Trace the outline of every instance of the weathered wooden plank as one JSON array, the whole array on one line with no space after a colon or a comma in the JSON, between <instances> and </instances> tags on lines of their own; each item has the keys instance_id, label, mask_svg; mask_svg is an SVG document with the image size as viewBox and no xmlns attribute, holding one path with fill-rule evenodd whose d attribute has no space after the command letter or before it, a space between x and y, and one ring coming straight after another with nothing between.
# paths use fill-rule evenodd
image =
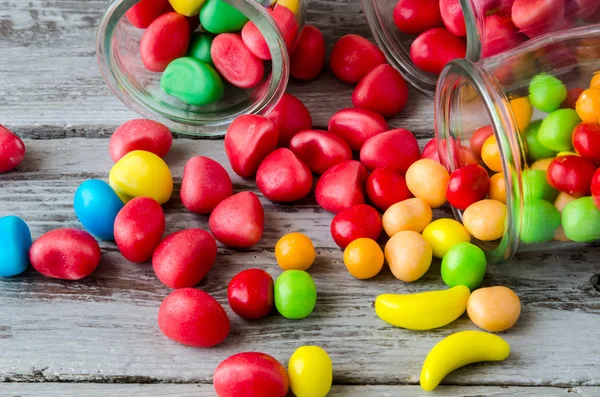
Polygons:
<instances>
[{"instance_id":1,"label":"weathered wooden plank","mask_svg":"<svg viewBox=\"0 0 600 397\"><path fill-rule=\"evenodd\" d=\"M70 0L8 0L0 3L0 122L26 137L42 138L83 136L94 137L101 136L121 123L137 116L114 97L102 79L95 58L95 36L100 17L107 4L105 0L74 1ZM322 76L310 83L291 81L289 91L303 100L313 115L315 127L326 127L328 119L335 111L351 105L352 86L338 82L327 68ZM357 0L311 0L309 22L322 29L327 38L329 52L336 39L349 32L370 36L370 32ZM421 134L432 133L432 100L412 90L410 102L403 114L392 121L391 126L409 127Z\"/></svg>"},{"instance_id":2,"label":"weathered wooden plank","mask_svg":"<svg viewBox=\"0 0 600 397\"><path fill-rule=\"evenodd\" d=\"M124 397L138 396L153 397L175 396L180 397L211 397L215 395L212 385L198 384L128 384L124 385L106 384L84 384L47 383L35 384L11 383L7 384L0 384L0 397L95 397L99 396ZM465 386L463 387L441 387L436 389L435 396L446 397L452 397L469 395L503 397L507 396L516 397L542 396L547 397L579 396L583 397L600 395L600 388L592 387L556 388L548 387L491 387L483 386L479 387ZM334 397L420 397L431 396L431 393L424 392L417 386L334 386L327 396Z\"/></svg>"},{"instance_id":3,"label":"weathered wooden plank","mask_svg":"<svg viewBox=\"0 0 600 397\"><path fill-rule=\"evenodd\" d=\"M267 226L264 240L252 251L235 252L221 247L218 262L199 286L226 304L226 284L240 270L251 267L262 267L275 277L280 273L271 251L277 239L289 230L303 230L315 240L320 257L311 270L319 291L318 307L309 318L296 322L274 315L254 323L244 322L230 312L233 332L225 343L213 349L193 349L173 343L162 336L156 327L156 314L159 303L170 291L155 278L150 265L133 265L122 258L112 243L103 243L103 260L97 272L81 283L47 279L31 270L16 278L0 280L0 304L4 311L0 323L0 380L10 381L209 382L217 364L231 354L246 350L266 351L285 363L295 348L305 344L319 344L329 352L334 363L334 380L341 384L416 384L424 357L434 344L449 333L475 327L464 317L448 327L436 331L420 333L393 328L377 319L371 306L375 296L385 292L412 292L443 288L437 260L423 280L408 285L395 280L387 268L372 281L354 280L344 269L341 251L334 246L327 229L332 215L318 210L310 198L296 206L266 205ZM580 252L522 255L507 265L489 267L485 285L505 285L514 289L523 300L523 315L516 327L503 334L512 347L512 354L506 362L475 365L452 374L446 381L452 385L548 385L564 387L600 385L597 336L600 325L600 294L589 284L590 276L600 271L598 250L586 249ZM68 226L79 227L71 208L72 195L78 183L87 178L106 176L111 165L106 149L107 141L98 139L27 141L29 151L26 160L17 171L3 174L0 180L0 216L14 212L30 222L35 236L52 228ZM177 141L167 159L177 180L188 157L200 154L225 162L219 141ZM188 215L175 198L167 207L169 231L192 226L206 227L206 218ZM253 188L252 183L234 177L236 189Z\"/></svg>"}]
</instances>

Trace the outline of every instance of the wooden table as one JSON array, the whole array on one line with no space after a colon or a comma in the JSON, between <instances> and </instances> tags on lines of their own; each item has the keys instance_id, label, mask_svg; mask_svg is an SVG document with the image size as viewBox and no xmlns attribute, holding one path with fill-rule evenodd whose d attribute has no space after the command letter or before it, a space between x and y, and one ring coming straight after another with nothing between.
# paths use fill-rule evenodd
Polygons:
<instances>
[{"instance_id":1,"label":"wooden table","mask_svg":"<svg viewBox=\"0 0 600 397\"><path fill-rule=\"evenodd\" d=\"M392 327L377 319L371 304L378 294L386 292L413 292L443 288L437 260L423 279L409 285L395 280L387 268L372 281L354 280L344 268L341 251L335 246L328 232L332 215L319 209L311 197L293 206L273 204L261 198L266 210L265 236L254 249L240 253L220 247L218 262L199 286L223 303L233 323L230 338L214 349L195 349L176 344L159 333L156 321L158 305L170 291L157 280L149 264L137 265L125 261L112 243L101 242L103 260L94 275L77 283L48 279L31 270L18 277L0 280L0 380L0 396L213 396L211 379L216 364L238 351L263 351L286 363L292 352L301 345L318 344L328 351L334 363L333 396L427 396L417 384L421 365L429 349L442 338L456 331L476 328L465 316L448 327L429 332L413 332ZM34 238L57 227L80 227L72 208L73 193L80 182L89 178L107 178L111 163L107 150L108 136L121 123L136 116L114 97L100 76L94 57L95 28L107 2L103 0L6 0L0 3L0 122L24 138L29 154L16 171L0 175L0 215L17 214L29 222ZM454 372L433 395L554 396L573 395L600 396L600 293L590 280L600 270L598 249L589 248L581 252L525 254L505 265L490 266L484 285L507 285L515 290L524 303L521 319L515 327L502 335L511 345L512 353L506 362L475 365ZM291 231L301 231L312 237L320 256L311 270L320 293L315 313L301 321L289 321L276 314L253 324L241 320L226 306L226 286L235 273L248 267L261 267L276 277L280 271L274 260L273 247L279 236ZM226 164L221 141L177 139L167 159L177 183L173 198L166 206L168 233L188 227L207 227L207 218L187 213L177 197L184 162L193 155L208 155ZM350 32L371 36L357 0L312 0L308 19L326 34L329 50L337 38ZM325 127L330 116L337 110L350 105L351 87L336 81L328 70L319 79L310 83L291 82L289 91L305 101L314 118L315 127ZM412 90L408 108L389 124L411 129L423 143L432 136L432 100ZM235 190L257 190L253 183L234 177ZM438 211L437 216L449 215L448 209Z\"/></svg>"}]
</instances>

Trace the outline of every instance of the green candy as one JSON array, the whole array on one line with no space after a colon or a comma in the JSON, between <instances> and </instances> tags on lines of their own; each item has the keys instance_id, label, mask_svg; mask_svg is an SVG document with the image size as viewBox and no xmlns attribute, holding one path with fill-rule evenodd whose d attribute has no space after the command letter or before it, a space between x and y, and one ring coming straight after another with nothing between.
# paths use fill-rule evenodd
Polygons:
<instances>
[{"instance_id":1,"label":"green candy","mask_svg":"<svg viewBox=\"0 0 600 397\"><path fill-rule=\"evenodd\" d=\"M451 247L442 259L441 268L441 272L442 278L446 285L452 288L458 285L463 285L472 290L480 285L485 275L487 262L485 254L483 250L475 245L466 242L462 242Z\"/></svg>"},{"instance_id":2,"label":"green candy","mask_svg":"<svg viewBox=\"0 0 600 397\"><path fill-rule=\"evenodd\" d=\"M523 210L522 219L523 221L521 233L521 241L527 244L536 243L541 243L549 241L553 239L557 228L561 225L561 215L554 205L547 201L538 199L526 201Z\"/></svg>"},{"instance_id":3,"label":"green candy","mask_svg":"<svg viewBox=\"0 0 600 397\"><path fill-rule=\"evenodd\" d=\"M275 305L280 314L284 317L290 319L301 319L306 317L311 314L315 306L317 297L317 292L315 284L312 278L307 272L300 270L286 270L276 280L274 288L274 295Z\"/></svg>"},{"instance_id":4,"label":"green candy","mask_svg":"<svg viewBox=\"0 0 600 397\"><path fill-rule=\"evenodd\" d=\"M212 66L214 66L211 55L211 47L214 37L211 33L198 32L193 34L190 43L188 51L188 56L198 59Z\"/></svg>"},{"instance_id":5,"label":"green candy","mask_svg":"<svg viewBox=\"0 0 600 397\"><path fill-rule=\"evenodd\" d=\"M564 207L562 214L562 223L566 237L577 242L591 242L600 239L600 211L595 205L592 197L583 197L572 201Z\"/></svg>"},{"instance_id":6,"label":"green candy","mask_svg":"<svg viewBox=\"0 0 600 397\"><path fill-rule=\"evenodd\" d=\"M556 156L557 152L547 148L539 142L538 137L539 129L543 121L539 120L530 124L526 130L525 135L527 147L529 158L532 162L542 159L554 157Z\"/></svg>"},{"instance_id":7,"label":"green candy","mask_svg":"<svg viewBox=\"0 0 600 397\"><path fill-rule=\"evenodd\" d=\"M529 87L529 98L532 105L543 112L549 113L559 108L567 95L567 90L563 82L554 76L542 73L534 77L531 81Z\"/></svg>"},{"instance_id":8,"label":"green candy","mask_svg":"<svg viewBox=\"0 0 600 397\"><path fill-rule=\"evenodd\" d=\"M242 13L234 7L221 0L208 0L201 9L199 18L202 26L205 30L211 33L216 34L231 32L239 32L248 21L248 18Z\"/></svg>"},{"instance_id":9,"label":"green candy","mask_svg":"<svg viewBox=\"0 0 600 397\"><path fill-rule=\"evenodd\" d=\"M564 151L573 151L571 140L572 131L581 121L574 109L558 109L549 114L542 122L537 136L540 143L547 148L557 152Z\"/></svg>"},{"instance_id":10,"label":"green candy","mask_svg":"<svg viewBox=\"0 0 600 397\"><path fill-rule=\"evenodd\" d=\"M556 198L558 191L548 184L546 176L546 171L540 170L529 169L523 172L523 193L525 201L540 199L552 202Z\"/></svg>"},{"instance_id":11,"label":"green candy","mask_svg":"<svg viewBox=\"0 0 600 397\"><path fill-rule=\"evenodd\" d=\"M162 90L166 93L173 96L190 105L198 106L207 105L218 101L224 96L224 85L220 76L213 67L195 58L189 57L184 57L175 60L170 63L163 74L160 83Z\"/></svg>"}]
</instances>

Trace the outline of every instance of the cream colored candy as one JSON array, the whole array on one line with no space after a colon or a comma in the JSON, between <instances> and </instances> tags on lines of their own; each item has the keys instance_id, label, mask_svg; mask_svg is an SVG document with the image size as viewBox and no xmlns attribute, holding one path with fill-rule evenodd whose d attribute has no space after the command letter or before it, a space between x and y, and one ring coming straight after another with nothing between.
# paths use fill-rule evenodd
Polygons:
<instances>
[{"instance_id":1,"label":"cream colored candy","mask_svg":"<svg viewBox=\"0 0 600 397\"><path fill-rule=\"evenodd\" d=\"M472 203L463 213L463 224L472 236L481 241L491 241L496 240L502 237L504 233L506 214L506 205L499 201L487 199Z\"/></svg>"},{"instance_id":2,"label":"cream colored candy","mask_svg":"<svg viewBox=\"0 0 600 397\"><path fill-rule=\"evenodd\" d=\"M395 277L403 281L408 282L416 281L426 273L430 266L432 259L432 249L425 239L419 233L412 231L400 231L393 236L387 243L385 247L385 257L390 268Z\"/></svg>"},{"instance_id":3,"label":"cream colored candy","mask_svg":"<svg viewBox=\"0 0 600 397\"><path fill-rule=\"evenodd\" d=\"M479 327L490 332L500 332L511 328L517 321L521 312L521 305L519 297L509 288L501 286L494 286L496 287L481 288L473 292L470 296L467 305L467 312L470 319Z\"/></svg>"},{"instance_id":4,"label":"cream colored candy","mask_svg":"<svg viewBox=\"0 0 600 397\"><path fill-rule=\"evenodd\" d=\"M434 160L430 159L420 159L411 165L407 171L405 177L408 188L415 197L423 199L431 208L437 208L443 205L446 201L446 192L449 179L449 173L441 164Z\"/></svg>"},{"instance_id":5,"label":"cream colored candy","mask_svg":"<svg viewBox=\"0 0 600 397\"><path fill-rule=\"evenodd\" d=\"M383 227L387 235L390 237L399 232L405 230L410 230L421 233L432 220L432 211L428 204L423 199L417 198L411 198L395 204L388 208L384 214L382 219Z\"/></svg>"}]
</instances>

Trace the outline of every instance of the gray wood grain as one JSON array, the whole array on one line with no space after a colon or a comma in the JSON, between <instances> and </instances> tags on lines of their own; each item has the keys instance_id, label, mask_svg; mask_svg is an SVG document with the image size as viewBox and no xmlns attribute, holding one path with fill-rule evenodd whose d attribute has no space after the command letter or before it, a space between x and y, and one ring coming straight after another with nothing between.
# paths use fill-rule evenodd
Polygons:
<instances>
[{"instance_id":1,"label":"gray wood grain","mask_svg":"<svg viewBox=\"0 0 600 397\"><path fill-rule=\"evenodd\" d=\"M267 227L264 239L252 250L237 253L221 246L217 263L199 286L223 302L232 322L232 333L225 343L213 349L197 349L181 346L164 338L156 327L157 306L170 291L155 278L150 265L135 265L124 261L112 243L102 243L103 257L100 267L91 277L78 283L47 279L31 270L16 278L0 280L0 304L3 309L0 323L0 380L11 381L193 382L210 382L215 366L228 356L240 351L263 351L286 363L292 352L301 345L316 344L324 347L331 355L334 365L334 381L338 384L415 385L426 354L437 341L453 332L476 328L465 316L446 328L428 332L413 332L391 327L377 319L372 308L374 297L385 292L413 292L443 288L437 260L423 279L409 285L394 279L387 267L374 280L360 281L352 278L343 267L341 250L335 248L328 231L331 214L318 210L310 198L295 206L269 204L265 200ZM512 353L506 362L474 365L457 371L445 380L450 385L569 386L600 386L597 337L600 324L600 294L590 285L590 277L600 271L598 250L587 248L580 252L523 254L507 265L490 266L484 285L510 285L523 300L523 314L516 327L502 334L511 345ZM18 170L2 175L0 182L0 216L13 212L29 221L35 236L57 227L80 227L72 210L72 195L80 181L93 177L106 178L111 165L104 139L64 139L60 140L26 140L29 155ZM249 267L261 267L275 277L280 273L272 252L278 237L292 230L304 230L315 242L320 256L310 270L320 291L316 310L309 318L293 322L274 314L258 322L248 323L235 316L226 305L226 285L236 273ZM180 179L183 165L190 156L204 154L225 163L221 141L177 141L167 159L176 180ZM169 232L188 227L206 227L206 218L187 214L176 196L166 206ZM252 183L233 177L236 190L254 188Z\"/></svg>"}]
</instances>

